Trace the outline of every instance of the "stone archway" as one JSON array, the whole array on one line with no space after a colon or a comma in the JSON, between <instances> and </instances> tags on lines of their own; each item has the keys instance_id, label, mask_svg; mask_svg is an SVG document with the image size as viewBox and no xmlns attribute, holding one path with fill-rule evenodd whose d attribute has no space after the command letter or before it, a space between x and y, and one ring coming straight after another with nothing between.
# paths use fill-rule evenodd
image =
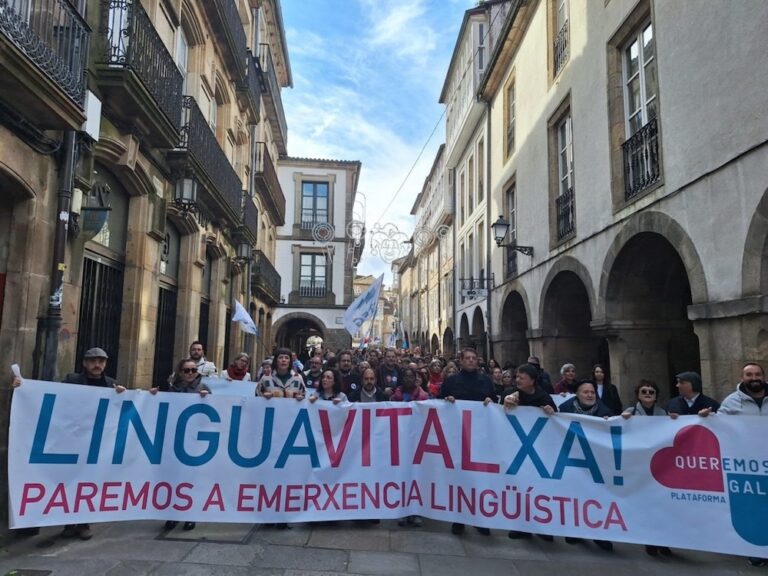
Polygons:
<instances>
[{"instance_id":1,"label":"stone archway","mask_svg":"<svg viewBox=\"0 0 768 576\"><path fill-rule=\"evenodd\" d=\"M474 311L472 316L471 335L470 334L471 345L477 352L479 357L487 360L486 347L486 332L482 309L478 305Z\"/></svg>"},{"instance_id":2,"label":"stone archway","mask_svg":"<svg viewBox=\"0 0 768 576\"><path fill-rule=\"evenodd\" d=\"M440 342L439 338L437 334L433 334L431 338L430 345L430 352L431 354L435 354L439 351L440 347Z\"/></svg>"},{"instance_id":3,"label":"stone archway","mask_svg":"<svg viewBox=\"0 0 768 576\"><path fill-rule=\"evenodd\" d=\"M443 333L442 344L442 355L447 359L451 358L454 355L455 351L454 335L453 330L448 326Z\"/></svg>"},{"instance_id":4,"label":"stone archway","mask_svg":"<svg viewBox=\"0 0 768 576\"><path fill-rule=\"evenodd\" d=\"M618 254L608 272L604 302L606 318L604 329L608 337L614 381L627 399L634 385L642 378L655 380L661 389L663 399L676 395L674 374L688 370L701 373L699 343L687 311L692 302L692 288L686 267L675 245L662 235L651 232L641 232L627 241Z\"/></svg>"},{"instance_id":5,"label":"stone archway","mask_svg":"<svg viewBox=\"0 0 768 576\"><path fill-rule=\"evenodd\" d=\"M501 346L496 350L501 352L497 359L502 366L511 363L517 366L526 362L530 352L527 336L529 326L525 303L521 294L515 290L507 295L502 309L500 337L498 341Z\"/></svg>"},{"instance_id":6,"label":"stone archway","mask_svg":"<svg viewBox=\"0 0 768 576\"><path fill-rule=\"evenodd\" d=\"M460 320L459 341L459 348L462 349L470 345L471 343L469 325L467 314L463 313Z\"/></svg>"},{"instance_id":7,"label":"stone archway","mask_svg":"<svg viewBox=\"0 0 768 576\"><path fill-rule=\"evenodd\" d=\"M326 339L327 329L322 321L316 317L310 314L302 312L293 312L281 318L271 326L269 330L274 336L274 343L279 347L287 347L301 356L305 355L307 339L312 336L317 336Z\"/></svg>"},{"instance_id":8,"label":"stone archway","mask_svg":"<svg viewBox=\"0 0 768 576\"><path fill-rule=\"evenodd\" d=\"M547 284L542 301L542 317L540 335L541 353L542 361L553 374L553 384L561 366L566 363L573 363L576 367L578 377L587 377L593 364L599 361L599 339L593 333L591 327L592 313L589 284L585 283L584 276L573 269L565 269L556 273ZM580 263L576 270L582 269Z\"/></svg>"}]
</instances>

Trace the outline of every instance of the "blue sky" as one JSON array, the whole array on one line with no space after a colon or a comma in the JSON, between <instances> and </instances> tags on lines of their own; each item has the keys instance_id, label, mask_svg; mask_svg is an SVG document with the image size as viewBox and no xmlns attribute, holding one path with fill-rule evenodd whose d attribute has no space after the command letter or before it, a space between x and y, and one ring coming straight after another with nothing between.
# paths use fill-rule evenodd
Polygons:
<instances>
[{"instance_id":1,"label":"blue sky","mask_svg":"<svg viewBox=\"0 0 768 576\"><path fill-rule=\"evenodd\" d=\"M400 241L413 231L412 205L426 178L438 147L444 139L443 107L438 100L464 11L477 3L472 0L281 0L282 9L295 88L282 90L288 126L288 151L291 156L362 161L356 212L364 214L369 232L380 226L392 231L392 237ZM377 274L388 272L384 282L389 282L389 261L370 254L373 237L369 236L358 274ZM390 209L386 210L439 120L440 125Z\"/></svg>"}]
</instances>

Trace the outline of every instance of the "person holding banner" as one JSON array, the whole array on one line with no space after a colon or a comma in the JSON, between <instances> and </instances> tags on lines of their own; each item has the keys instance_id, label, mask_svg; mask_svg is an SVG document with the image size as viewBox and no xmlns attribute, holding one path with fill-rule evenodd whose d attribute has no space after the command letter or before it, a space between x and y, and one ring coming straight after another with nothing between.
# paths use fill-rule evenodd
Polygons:
<instances>
[{"instance_id":1,"label":"person holding banner","mask_svg":"<svg viewBox=\"0 0 768 576\"><path fill-rule=\"evenodd\" d=\"M387 400L382 391L376 386L375 373L371 367L363 369L361 378L363 382L358 390L353 390L348 397L349 401L353 403L358 402L363 403L382 402Z\"/></svg>"},{"instance_id":2,"label":"person holding banner","mask_svg":"<svg viewBox=\"0 0 768 576\"><path fill-rule=\"evenodd\" d=\"M342 390L342 382L340 373L337 370L327 369L322 372L321 384L313 395L309 397L309 401L313 403L319 399L333 402L333 404L347 403L349 401L346 395Z\"/></svg>"},{"instance_id":3,"label":"person holding banner","mask_svg":"<svg viewBox=\"0 0 768 576\"><path fill-rule=\"evenodd\" d=\"M659 395L659 389L656 383L650 380L641 379L639 383L635 388L635 395L636 401L634 405L626 408L621 415L624 419L630 419L633 415L644 416L666 416L667 412L656 403ZM661 554L667 556L672 554L670 548L665 546L645 545L646 553L650 556L655 557Z\"/></svg>"},{"instance_id":4,"label":"person holding banner","mask_svg":"<svg viewBox=\"0 0 768 576\"><path fill-rule=\"evenodd\" d=\"M440 391L440 398L452 403L456 400L481 401L486 405L497 402L497 397L492 383L489 377L478 370L478 354L473 348L464 348L461 353L461 370L444 381ZM452 534L459 535L464 532L464 523L452 523ZM475 527L480 534L490 535L490 529L482 527Z\"/></svg>"},{"instance_id":5,"label":"person holding banner","mask_svg":"<svg viewBox=\"0 0 768 576\"><path fill-rule=\"evenodd\" d=\"M730 415L768 416L768 385L765 381L764 371L761 365L752 362L745 365L742 369L741 379L736 390L724 399L717 414ZM768 566L768 558L754 557L749 557L748 561L751 566L756 567Z\"/></svg>"},{"instance_id":6,"label":"person holding banner","mask_svg":"<svg viewBox=\"0 0 768 576\"><path fill-rule=\"evenodd\" d=\"M517 368L515 385L504 390L503 395L503 404L505 409L510 410L520 406L540 407L548 417L557 412L557 408L551 396L537 384L538 369L530 364L523 364ZM532 534L524 531L510 530L507 535L511 539L530 539ZM554 536L538 534L541 539L550 542L554 540Z\"/></svg>"},{"instance_id":7,"label":"person holding banner","mask_svg":"<svg viewBox=\"0 0 768 576\"><path fill-rule=\"evenodd\" d=\"M198 393L203 398L212 392L210 388L202 382L203 375L199 372L198 365L198 361L193 358L185 358L180 361L176 367L174 380L170 385L168 391L176 393ZM165 530L171 530L178 525L178 521L168 520L165 524ZM193 530L196 526L195 522L186 521L183 526L183 530L189 531ZM154 394L158 391L157 387L149 390Z\"/></svg>"},{"instance_id":8,"label":"person holding banner","mask_svg":"<svg viewBox=\"0 0 768 576\"><path fill-rule=\"evenodd\" d=\"M559 410L562 413L571 413L597 417L601 417L606 419L614 415L612 411L598 398L596 386L591 380L584 380L577 383L574 390L575 396L567 400L560 405ZM595 544L600 548L606 551L613 551L613 546L612 542L603 540L594 540ZM567 544L575 544L581 542L582 538L566 537L565 540Z\"/></svg>"},{"instance_id":9,"label":"person holding banner","mask_svg":"<svg viewBox=\"0 0 768 576\"><path fill-rule=\"evenodd\" d=\"M248 370L250 363L250 358L248 354L243 351L235 356L233 361L228 368L223 371L222 377L227 380L242 380L251 381L251 375Z\"/></svg>"},{"instance_id":10,"label":"person holding banner","mask_svg":"<svg viewBox=\"0 0 768 576\"><path fill-rule=\"evenodd\" d=\"M673 419L680 415L693 415L706 416L718 410L720 405L717 401L703 394L703 388L701 376L697 372L687 371L676 375L677 382L676 386L679 392L679 396L671 399L667 405L666 410Z\"/></svg>"},{"instance_id":11,"label":"person holding banner","mask_svg":"<svg viewBox=\"0 0 768 576\"><path fill-rule=\"evenodd\" d=\"M421 401L429 399L429 394L421 387L417 383L417 372L412 368L407 368L403 370L401 384L396 388L389 400L396 402L403 401Z\"/></svg>"},{"instance_id":12,"label":"person holding banner","mask_svg":"<svg viewBox=\"0 0 768 576\"><path fill-rule=\"evenodd\" d=\"M256 390L257 395L268 399L273 398L294 398L297 400L304 400L306 388L302 377L291 369L291 351L287 348L278 348L275 352L274 358L272 362L272 373L268 375L266 373L259 381Z\"/></svg>"},{"instance_id":13,"label":"person holding banner","mask_svg":"<svg viewBox=\"0 0 768 576\"><path fill-rule=\"evenodd\" d=\"M88 349L84 354L82 362L83 372L67 374L62 382L90 386L114 388L118 394L124 392L126 388L118 384L115 379L108 376L105 372L108 360L108 354L101 348L96 347ZM92 532L88 523L66 525L60 536L67 538L72 538L76 537L83 541L92 539ZM33 536L39 534L39 528L34 527L21 530L17 533L21 536ZM23 381L21 376L16 376L11 384L13 388L20 387Z\"/></svg>"}]
</instances>

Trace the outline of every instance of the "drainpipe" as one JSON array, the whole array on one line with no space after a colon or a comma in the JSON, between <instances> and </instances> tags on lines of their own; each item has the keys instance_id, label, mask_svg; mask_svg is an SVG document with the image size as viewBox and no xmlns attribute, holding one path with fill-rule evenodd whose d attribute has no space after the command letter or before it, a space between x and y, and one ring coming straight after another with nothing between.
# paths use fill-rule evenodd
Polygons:
<instances>
[{"instance_id":1,"label":"drainpipe","mask_svg":"<svg viewBox=\"0 0 768 576\"><path fill-rule=\"evenodd\" d=\"M487 327L486 338L486 349L488 353L488 361L494 357L491 333L493 324L492 319L492 291L495 283L491 268L492 259L491 254L491 202L492 198L491 175L491 138L492 134L491 111L490 102L485 101L486 115L486 132L485 145L486 175L485 179L486 187L486 223L485 228L486 238L485 242L486 250L486 264L488 287L486 302L486 323Z\"/></svg>"},{"instance_id":2,"label":"drainpipe","mask_svg":"<svg viewBox=\"0 0 768 576\"><path fill-rule=\"evenodd\" d=\"M59 172L59 189L57 195L57 204L53 250L51 265L49 298L46 315L38 319L38 342L35 366L35 377L52 382L57 379L57 368L59 333L62 323L63 280L65 266L65 252L74 172L77 134L75 131L68 131L64 133L63 150ZM42 353L39 352L42 345Z\"/></svg>"}]
</instances>

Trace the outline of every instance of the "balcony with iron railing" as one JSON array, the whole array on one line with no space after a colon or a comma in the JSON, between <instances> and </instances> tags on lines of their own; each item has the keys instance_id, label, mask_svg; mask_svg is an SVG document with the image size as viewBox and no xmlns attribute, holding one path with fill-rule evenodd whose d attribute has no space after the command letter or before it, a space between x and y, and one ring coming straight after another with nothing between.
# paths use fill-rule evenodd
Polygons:
<instances>
[{"instance_id":1,"label":"balcony with iron railing","mask_svg":"<svg viewBox=\"0 0 768 576\"><path fill-rule=\"evenodd\" d=\"M258 241L258 227L259 223L258 216L258 210L254 203L253 199L249 194L245 193L243 196L243 206L242 217L243 231L246 236L253 246Z\"/></svg>"},{"instance_id":2,"label":"balcony with iron railing","mask_svg":"<svg viewBox=\"0 0 768 576\"><path fill-rule=\"evenodd\" d=\"M299 282L299 294L301 297L316 298L322 298L326 297L327 287L325 279L317 280L311 280L302 278Z\"/></svg>"},{"instance_id":3,"label":"balcony with iron railing","mask_svg":"<svg viewBox=\"0 0 768 576\"><path fill-rule=\"evenodd\" d=\"M241 225L242 203L242 183L229 160L219 144L214 134L194 98L190 96L183 97L181 137L178 147L166 153L168 162L174 172L194 177L204 187L204 192L198 194L198 202L202 202L214 219L226 219L235 229Z\"/></svg>"},{"instance_id":4,"label":"balcony with iron railing","mask_svg":"<svg viewBox=\"0 0 768 576\"><path fill-rule=\"evenodd\" d=\"M263 299L271 305L275 305L280 302L281 282L281 277L265 254L260 250L253 251L253 259L251 267L251 293L254 297Z\"/></svg>"},{"instance_id":5,"label":"balcony with iron railing","mask_svg":"<svg viewBox=\"0 0 768 576\"><path fill-rule=\"evenodd\" d=\"M245 31L238 9L236 0L206 0L199 3L204 9L217 41L217 46L221 48L225 66L229 69L231 78L237 83L241 83L245 78L245 62L247 42Z\"/></svg>"},{"instance_id":6,"label":"balcony with iron railing","mask_svg":"<svg viewBox=\"0 0 768 576\"><path fill-rule=\"evenodd\" d=\"M287 154L287 125L285 117L277 74L269 45L262 43L259 47L259 61L262 80L262 93L264 97L266 113L270 123L273 127L273 137L281 154Z\"/></svg>"},{"instance_id":7,"label":"balcony with iron railing","mask_svg":"<svg viewBox=\"0 0 768 576\"><path fill-rule=\"evenodd\" d=\"M150 144L163 148L172 148L178 143L181 119L183 77L145 10L139 1L105 0L101 4L101 26L99 30L99 53L97 57L97 81L103 92L104 107L112 118L126 125L145 137Z\"/></svg>"},{"instance_id":8,"label":"balcony with iron railing","mask_svg":"<svg viewBox=\"0 0 768 576\"><path fill-rule=\"evenodd\" d=\"M560 242L572 236L575 232L575 221L574 217L575 205L574 188L570 187L564 192L556 198L557 230L557 241Z\"/></svg>"},{"instance_id":9,"label":"balcony with iron railing","mask_svg":"<svg viewBox=\"0 0 768 576\"><path fill-rule=\"evenodd\" d=\"M258 122L260 117L261 89L257 60L248 49L245 58L245 79L237 84L237 95L239 100L249 113L249 122L254 124Z\"/></svg>"},{"instance_id":10,"label":"balcony with iron railing","mask_svg":"<svg viewBox=\"0 0 768 576\"><path fill-rule=\"evenodd\" d=\"M653 118L641 128L626 141L622 144L624 173L624 185L625 199L630 200L658 183L661 178L661 171L658 128L657 119Z\"/></svg>"},{"instance_id":11,"label":"balcony with iron railing","mask_svg":"<svg viewBox=\"0 0 768 576\"><path fill-rule=\"evenodd\" d=\"M41 129L78 129L85 120L84 105L86 86L86 69L91 31L86 22L67 0L0 0L0 99Z\"/></svg>"},{"instance_id":12,"label":"balcony with iron railing","mask_svg":"<svg viewBox=\"0 0 768 576\"><path fill-rule=\"evenodd\" d=\"M255 159L253 170L255 190L264 201L264 205L274 221L275 225L282 226L285 222L286 200L280 184L276 169L270 154L267 144L263 142L256 142Z\"/></svg>"},{"instance_id":13,"label":"balcony with iron railing","mask_svg":"<svg viewBox=\"0 0 768 576\"><path fill-rule=\"evenodd\" d=\"M568 60L569 56L569 23L566 19L560 28L553 42L553 65L554 75L556 76Z\"/></svg>"}]
</instances>

